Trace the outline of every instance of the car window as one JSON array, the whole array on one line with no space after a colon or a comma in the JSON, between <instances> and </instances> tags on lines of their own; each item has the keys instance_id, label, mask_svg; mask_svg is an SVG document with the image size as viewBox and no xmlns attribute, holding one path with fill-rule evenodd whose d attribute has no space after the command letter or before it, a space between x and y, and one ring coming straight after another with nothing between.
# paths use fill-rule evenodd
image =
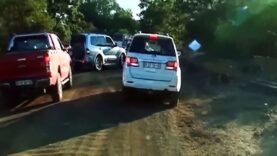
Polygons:
<instances>
[{"instance_id":1,"label":"car window","mask_svg":"<svg viewBox=\"0 0 277 156\"><path fill-rule=\"evenodd\" d=\"M98 46L102 46L106 44L106 40L104 36L92 36L91 39L91 45Z\"/></svg>"},{"instance_id":2,"label":"car window","mask_svg":"<svg viewBox=\"0 0 277 156\"><path fill-rule=\"evenodd\" d=\"M106 37L106 44L112 46L114 44L111 38L110 37Z\"/></svg>"},{"instance_id":3,"label":"car window","mask_svg":"<svg viewBox=\"0 0 277 156\"><path fill-rule=\"evenodd\" d=\"M59 38L57 38L60 46L62 50L63 48L64 50L64 46Z\"/></svg>"},{"instance_id":4,"label":"car window","mask_svg":"<svg viewBox=\"0 0 277 156\"><path fill-rule=\"evenodd\" d=\"M53 40L56 50L62 50L62 48L59 42L59 38L58 40L57 36L53 35Z\"/></svg>"},{"instance_id":5,"label":"car window","mask_svg":"<svg viewBox=\"0 0 277 156\"><path fill-rule=\"evenodd\" d=\"M35 36L32 36L16 37L13 42L13 48L12 46L11 51L29 51L40 50L49 49L51 46L49 44L47 36L43 35L39 35Z\"/></svg>"},{"instance_id":6,"label":"car window","mask_svg":"<svg viewBox=\"0 0 277 156\"><path fill-rule=\"evenodd\" d=\"M147 37L143 36L138 36L140 37L135 37L133 41L129 51L137 53L154 54L161 55L176 56L174 45L172 39L166 38L159 38L155 40L152 40Z\"/></svg>"}]
</instances>

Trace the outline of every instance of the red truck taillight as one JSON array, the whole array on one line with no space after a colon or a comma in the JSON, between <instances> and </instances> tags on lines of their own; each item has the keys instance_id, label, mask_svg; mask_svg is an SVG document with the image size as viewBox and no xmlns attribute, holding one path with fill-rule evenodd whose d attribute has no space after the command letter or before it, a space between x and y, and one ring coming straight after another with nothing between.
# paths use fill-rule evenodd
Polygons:
<instances>
[{"instance_id":1,"label":"red truck taillight","mask_svg":"<svg viewBox=\"0 0 277 156\"><path fill-rule=\"evenodd\" d=\"M44 61L46 69L46 71L49 77L50 76L51 77L52 76L51 73L51 62L50 57L47 53L45 56L44 54Z\"/></svg>"},{"instance_id":2,"label":"red truck taillight","mask_svg":"<svg viewBox=\"0 0 277 156\"><path fill-rule=\"evenodd\" d=\"M49 63L50 62L50 58L48 54L47 53L44 57L44 59L45 63Z\"/></svg>"}]
</instances>

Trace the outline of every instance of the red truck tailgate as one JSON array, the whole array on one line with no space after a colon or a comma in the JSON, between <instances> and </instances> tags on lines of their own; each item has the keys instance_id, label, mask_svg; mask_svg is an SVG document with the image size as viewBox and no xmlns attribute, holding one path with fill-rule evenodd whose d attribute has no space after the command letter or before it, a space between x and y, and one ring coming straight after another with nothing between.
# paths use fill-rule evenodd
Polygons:
<instances>
[{"instance_id":1,"label":"red truck tailgate","mask_svg":"<svg viewBox=\"0 0 277 156\"><path fill-rule=\"evenodd\" d=\"M49 68L49 64L47 63L47 59L49 59L49 57L47 51L34 51L36 52L12 53L8 54L0 58L0 82L9 82L17 80L22 80L38 78L43 78L50 77L47 68Z\"/></svg>"}]
</instances>

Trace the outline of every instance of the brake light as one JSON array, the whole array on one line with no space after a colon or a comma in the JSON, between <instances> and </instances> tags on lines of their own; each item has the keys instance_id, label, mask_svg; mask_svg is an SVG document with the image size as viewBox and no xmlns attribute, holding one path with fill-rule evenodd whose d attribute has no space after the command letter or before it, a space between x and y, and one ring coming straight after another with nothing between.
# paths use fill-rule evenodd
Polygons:
<instances>
[{"instance_id":1,"label":"brake light","mask_svg":"<svg viewBox=\"0 0 277 156\"><path fill-rule=\"evenodd\" d=\"M154 34L151 34L148 39L152 41L156 41L158 38L158 36Z\"/></svg>"},{"instance_id":2,"label":"brake light","mask_svg":"<svg viewBox=\"0 0 277 156\"><path fill-rule=\"evenodd\" d=\"M178 61L170 61L166 63L166 69L169 70L177 70L178 66L179 66L177 62Z\"/></svg>"},{"instance_id":3,"label":"brake light","mask_svg":"<svg viewBox=\"0 0 277 156\"><path fill-rule=\"evenodd\" d=\"M51 60L49 55L47 54L45 55L44 56L44 61L46 69L46 71L49 77L50 76L51 78L51 68L52 64L51 66Z\"/></svg>"},{"instance_id":4,"label":"brake light","mask_svg":"<svg viewBox=\"0 0 277 156\"><path fill-rule=\"evenodd\" d=\"M50 62L50 58L48 54L44 56L44 61L46 64Z\"/></svg>"},{"instance_id":5,"label":"brake light","mask_svg":"<svg viewBox=\"0 0 277 156\"><path fill-rule=\"evenodd\" d=\"M134 57L127 57L126 60L127 67L128 66L138 67L139 65L138 59Z\"/></svg>"}]
</instances>

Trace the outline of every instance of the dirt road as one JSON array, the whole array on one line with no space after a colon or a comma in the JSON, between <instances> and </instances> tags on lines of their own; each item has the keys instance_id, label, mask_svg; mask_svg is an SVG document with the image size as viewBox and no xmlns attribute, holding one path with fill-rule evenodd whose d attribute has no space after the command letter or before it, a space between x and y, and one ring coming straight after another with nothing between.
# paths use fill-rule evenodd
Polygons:
<instances>
[{"instance_id":1,"label":"dirt road","mask_svg":"<svg viewBox=\"0 0 277 156\"><path fill-rule=\"evenodd\" d=\"M158 97L145 97L136 99L135 102L127 103L122 99L121 90L121 70L108 69L100 73L87 71L73 75L75 84L73 89L65 91L65 100L61 103L52 103L48 95L42 95L35 98L23 99L16 105L6 108L1 108L0 119L0 155L57 156L64 155L121 156L149 156L210 155L273 155L277 153L276 129L277 113L276 105L277 99L273 94L261 92L256 88L252 88L242 83L234 82L229 85L209 85L205 73L183 74L183 84L180 105L176 108L172 109L160 102Z\"/></svg>"}]
</instances>

